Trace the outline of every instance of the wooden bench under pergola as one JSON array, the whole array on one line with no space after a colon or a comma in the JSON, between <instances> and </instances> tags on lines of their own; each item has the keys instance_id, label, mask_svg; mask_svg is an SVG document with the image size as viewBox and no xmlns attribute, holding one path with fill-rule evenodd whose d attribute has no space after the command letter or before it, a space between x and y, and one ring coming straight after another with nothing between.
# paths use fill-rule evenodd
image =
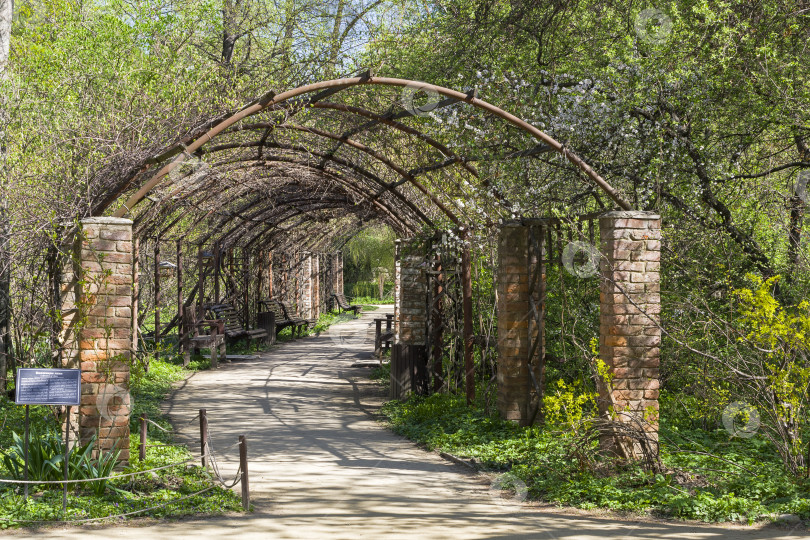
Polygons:
<instances>
[{"instance_id":1,"label":"wooden bench under pergola","mask_svg":"<svg viewBox=\"0 0 810 540\"><path fill-rule=\"evenodd\" d=\"M220 304L209 304L206 308L212 319L223 320L224 328L224 334L227 340L232 341L245 338L251 343L258 340L265 341L268 336L268 332L263 329L248 329L243 326L235 309L229 304L224 303Z\"/></svg>"},{"instance_id":2,"label":"wooden bench under pergola","mask_svg":"<svg viewBox=\"0 0 810 540\"><path fill-rule=\"evenodd\" d=\"M291 316L292 311L289 305L285 302L273 299L263 300L259 302L260 307L265 310L273 313L275 317L275 332L277 336L284 328L291 327L293 337L299 337L302 333L304 328L310 325L310 321L302 318Z\"/></svg>"},{"instance_id":3,"label":"wooden bench under pergola","mask_svg":"<svg viewBox=\"0 0 810 540\"><path fill-rule=\"evenodd\" d=\"M339 313L342 309L342 311L352 311L356 316L362 309L362 305L355 305L351 304L347 301L345 296L341 294L333 294L332 296L335 300Z\"/></svg>"},{"instance_id":4,"label":"wooden bench under pergola","mask_svg":"<svg viewBox=\"0 0 810 540\"><path fill-rule=\"evenodd\" d=\"M192 321L190 313L186 316L187 320L187 328L190 328L190 332L185 339L184 350L183 365L188 366L190 362L190 356L193 349L195 355L200 355L200 349L207 348L210 350L210 360L212 369L216 369L218 364L218 357L226 358L225 331L224 322L220 320L208 320Z\"/></svg>"}]
</instances>

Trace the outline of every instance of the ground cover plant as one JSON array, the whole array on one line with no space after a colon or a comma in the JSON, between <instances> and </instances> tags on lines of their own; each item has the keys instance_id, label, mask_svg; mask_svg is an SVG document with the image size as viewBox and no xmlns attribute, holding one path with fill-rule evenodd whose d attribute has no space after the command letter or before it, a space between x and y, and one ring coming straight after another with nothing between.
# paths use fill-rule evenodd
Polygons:
<instances>
[{"instance_id":1,"label":"ground cover plant","mask_svg":"<svg viewBox=\"0 0 810 540\"><path fill-rule=\"evenodd\" d=\"M526 483L529 498L588 509L605 508L618 511L649 512L668 517L713 522L734 521L747 523L783 514L795 514L804 519L810 518L810 480L786 473L770 441L758 434L750 438L733 438L720 424L706 430L695 425L689 417L663 414L661 424L661 459L665 469L659 473L647 472L639 466L595 459L597 444L594 439L583 445L581 434L562 424L528 427L520 427L484 410L483 401L467 407L463 396L435 394L428 397L413 396L406 402L391 401L382 408L383 414L393 431L432 449L437 449L473 461L483 471L510 472ZM664 395L663 401L668 404L672 397Z\"/></svg>"},{"instance_id":2,"label":"ground cover plant","mask_svg":"<svg viewBox=\"0 0 810 540\"><path fill-rule=\"evenodd\" d=\"M88 446L71 451L71 478L93 478L144 471L174 464L179 464L149 473L112 480L70 485L67 512L62 516L62 491L60 485L32 485L28 502L23 502L22 487L0 483L0 528L37 525L41 522L79 521L131 513L127 518L158 518L191 515L209 515L242 510L240 498L232 491L221 486L182 445L175 445L171 434L153 427L149 428L147 444L173 445L148 449L146 460L138 460L138 417L143 413L167 431L172 427L159 407L174 383L190 374L180 366L177 359L150 360L148 373L136 367L133 371L130 391L133 404L131 427L129 465L119 471L112 471L112 459L91 460L87 452ZM44 474L32 474L32 479L60 480L63 448L58 421L51 408L42 406L31 406L32 447L40 449L40 459L33 460ZM20 477L19 448L24 409L0 397L0 412L6 421L0 435L0 477L15 478ZM55 462L56 468L47 464L48 460Z\"/></svg>"}]
</instances>

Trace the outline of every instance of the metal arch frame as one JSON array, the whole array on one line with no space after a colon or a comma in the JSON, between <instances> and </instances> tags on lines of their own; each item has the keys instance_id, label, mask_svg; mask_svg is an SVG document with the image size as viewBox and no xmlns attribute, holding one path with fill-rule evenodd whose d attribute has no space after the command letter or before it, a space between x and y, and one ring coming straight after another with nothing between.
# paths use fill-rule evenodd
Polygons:
<instances>
[{"instance_id":1,"label":"metal arch frame","mask_svg":"<svg viewBox=\"0 0 810 540\"><path fill-rule=\"evenodd\" d=\"M362 186L343 177L341 171L331 171L313 167L307 163L283 156L272 156L272 160L267 158L252 163L245 161L238 161L239 165L231 170L237 170L242 168L265 167L274 163L288 163L315 171L320 175L339 184L346 192L355 194L361 202L357 204L369 203L379 208L384 217L400 221L406 224L407 218L396 214L390 204L377 198L370 197L362 190ZM413 203L404 198L403 202L419 221L430 226L434 225L431 220L415 207Z\"/></svg>"},{"instance_id":2,"label":"metal arch frame","mask_svg":"<svg viewBox=\"0 0 810 540\"><path fill-rule=\"evenodd\" d=\"M361 166L335 156L330 156L319 151L307 149L307 147L277 143L268 144L258 146L260 141L252 141L246 144L236 143L215 147L209 151L210 153L241 148L250 148L255 146L266 148L272 148L297 154L312 155L348 168L364 178L378 184L383 188L383 192L389 191L412 211L427 223L432 224L430 219L411 202L406 199L402 194L394 190L379 176ZM260 159L254 158L234 159L221 162L219 164L251 163L250 162L266 164L281 161L293 163L318 171L329 173L325 167L314 166L306 162L285 160L275 155L272 160L265 156ZM457 217L443 206L439 206L456 225L460 223ZM434 202L441 205L425 188L419 189ZM379 198L379 193L373 197L369 196L369 201ZM357 183L358 190L362 193L361 184Z\"/></svg>"},{"instance_id":3,"label":"metal arch frame","mask_svg":"<svg viewBox=\"0 0 810 540\"><path fill-rule=\"evenodd\" d=\"M396 78L362 76L351 78L329 80L302 86L273 96L268 96L246 107L222 121L198 137L186 147L186 152L193 154L232 125L261 111L274 108L296 97L320 90L333 93L348 88L365 85L378 85L398 87L413 86L464 102L495 115L529 134L551 148L577 167L624 210L629 210L633 207L621 197L615 189L611 186L583 160L560 143L539 129L492 104L471 95L423 82ZM167 174L182 163L184 155L180 154L176 159L165 165L150 179L128 198L126 202L114 212L113 217L123 217L142 201L149 192L156 187Z\"/></svg>"},{"instance_id":4,"label":"metal arch frame","mask_svg":"<svg viewBox=\"0 0 810 540\"><path fill-rule=\"evenodd\" d=\"M411 183L447 215L456 225L460 224L458 218L451 212L420 182L410 173L380 153L368 146L356 140L314 128L293 124L287 125L283 124L277 125L266 123L258 123L251 126L256 128L263 127L267 128L271 126L275 129L290 130L296 130L336 141L349 146L374 158L401 176L403 180ZM267 145L265 136L259 141L239 144L233 143L233 148L250 147L257 146L261 147L280 148L279 143L272 145ZM334 155L336 149L327 153L306 150L307 152L322 158L322 160L340 162ZM383 181L382 188L374 197L378 197L388 191L395 193L395 189L400 183L385 184ZM238 131L247 131L247 127ZM224 147L229 145L220 145Z\"/></svg>"},{"instance_id":5,"label":"metal arch frame","mask_svg":"<svg viewBox=\"0 0 810 540\"><path fill-rule=\"evenodd\" d=\"M342 177L334 172L314 167L296 160L275 158L267 155L261 163L248 163L244 161L239 162L240 166L232 170L255 167L269 168L268 166L275 162L286 163L308 169L337 183L348 193L353 193L359 198L377 207L382 217L385 221L395 220L401 222L401 228L412 229L407 223L408 219L394 212L394 208L384 201L363 192L360 185ZM165 205L163 209L172 211L180 210L181 206L180 202L171 202L167 205L168 198L163 198L138 217L137 221L147 218L146 213L156 211L158 205ZM404 201L422 223L432 225L432 222L406 199ZM222 195L236 186L229 186L224 190L217 193L204 193L202 198L195 205ZM245 191L226 199L225 203L231 203L256 191ZM162 235L167 234L184 216L180 216L162 229ZM199 194L202 189L198 189L191 193L187 194L189 198ZM232 215L226 220L220 221L220 225L240 216ZM196 227L206 217L200 217L192 226ZM218 181L216 178L211 178L205 185ZM240 211L246 211L249 207L242 207ZM293 181L294 177L288 176L288 181Z\"/></svg>"}]
</instances>

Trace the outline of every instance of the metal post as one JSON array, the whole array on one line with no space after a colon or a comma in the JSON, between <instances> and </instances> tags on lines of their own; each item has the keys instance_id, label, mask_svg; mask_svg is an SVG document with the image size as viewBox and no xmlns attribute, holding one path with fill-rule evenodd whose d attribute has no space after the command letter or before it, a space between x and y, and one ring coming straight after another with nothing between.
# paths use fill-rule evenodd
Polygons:
<instances>
[{"instance_id":1,"label":"metal post","mask_svg":"<svg viewBox=\"0 0 810 540\"><path fill-rule=\"evenodd\" d=\"M250 328L250 310L249 306L250 302L250 294L249 296L250 287L251 267L250 269L251 257L250 252L242 248L243 268L243 281L244 285L243 294L243 313L245 329ZM248 340L248 348L250 348L250 342L253 340Z\"/></svg>"},{"instance_id":2,"label":"metal post","mask_svg":"<svg viewBox=\"0 0 810 540\"><path fill-rule=\"evenodd\" d=\"M139 453L139 457L140 461L144 461L146 458L146 451L147 429L147 416L144 412L140 416L140 436Z\"/></svg>"},{"instance_id":3,"label":"metal post","mask_svg":"<svg viewBox=\"0 0 810 540\"><path fill-rule=\"evenodd\" d=\"M28 479L29 481L29 432L30 423L29 420L29 405L25 404L25 428L24 451L24 481L26 482L24 485L24 501L27 501L29 490Z\"/></svg>"},{"instance_id":4,"label":"metal post","mask_svg":"<svg viewBox=\"0 0 810 540\"><path fill-rule=\"evenodd\" d=\"M203 266L203 247L201 244L198 248L197 266L198 278L198 285L197 294L198 302L201 306L205 300L205 270ZM194 315L196 316L196 312Z\"/></svg>"},{"instance_id":5,"label":"metal post","mask_svg":"<svg viewBox=\"0 0 810 540\"><path fill-rule=\"evenodd\" d=\"M219 305L220 299L220 273L221 255L221 251L219 243L216 243L214 249L214 294L214 302Z\"/></svg>"},{"instance_id":6,"label":"metal post","mask_svg":"<svg viewBox=\"0 0 810 540\"><path fill-rule=\"evenodd\" d=\"M245 511L249 511L250 507L249 478L248 471L247 446L246 437L242 434L239 438L239 449L241 473L241 484L242 506Z\"/></svg>"},{"instance_id":7,"label":"metal post","mask_svg":"<svg viewBox=\"0 0 810 540\"><path fill-rule=\"evenodd\" d=\"M463 300L462 302L463 314L464 357L466 392L466 396L468 405L474 401L475 397L475 385L473 355L473 326L471 270L470 235L466 230L464 236L465 244L462 251L462 292Z\"/></svg>"},{"instance_id":8,"label":"metal post","mask_svg":"<svg viewBox=\"0 0 810 540\"><path fill-rule=\"evenodd\" d=\"M62 511L63 517L66 517L67 497L67 485L69 465L69 444L70 422L70 416L71 406L67 406L66 411L65 447L64 460L63 464L64 478L65 482L63 484L63 500Z\"/></svg>"},{"instance_id":9,"label":"metal post","mask_svg":"<svg viewBox=\"0 0 810 540\"><path fill-rule=\"evenodd\" d=\"M133 250L132 279L133 283L132 288L132 312L131 310L132 320L131 330L132 336L132 358L139 349L139 343L138 339L139 333L139 320L138 322L140 293L139 283L140 279L139 263L140 253L140 238L136 236L133 239Z\"/></svg>"},{"instance_id":10,"label":"metal post","mask_svg":"<svg viewBox=\"0 0 810 540\"><path fill-rule=\"evenodd\" d=\"M274 294L273 285L273 278L274 280L273 271L274 271L273 266L273 251L269 251L268 254L268 299L272 299Z\"/></svg>"},{"instance_id":11,"label":"metal post","mask_svg":"<svg viewBox=\"0 0 810 540\"><path fill-rule=\"evenodd\" d=\"M182 252L181 238L176 240L176 264L177 286L177 310L178 332L178 352L182 352L183 338L185 330L184 319L183 283Z\"/></svg>"},{"instance_id":12,"label":"metal post","mask_svg":"<svg viewBox=\"0 0 810 540\"><path fill-rule=\"evenodd\" d=\"M154 337L155 343L155 351L154 356L157 361L160 356L159 344L160 342L160 300L161 302L160 293L160 239L155 237L154 254L154 297L155 319Z\"/></svg>"},{"instance_id":13,"label":"metal post","mask_svg":"<svg viewBox=\"0 0 810 540\"><path fill-rule=\"evenodd\" d=\"M200 425L201 447L201 457L202 467L207 467L208 439L208 423L206 409L199 409Z\"/></svg>"}]
</instances>

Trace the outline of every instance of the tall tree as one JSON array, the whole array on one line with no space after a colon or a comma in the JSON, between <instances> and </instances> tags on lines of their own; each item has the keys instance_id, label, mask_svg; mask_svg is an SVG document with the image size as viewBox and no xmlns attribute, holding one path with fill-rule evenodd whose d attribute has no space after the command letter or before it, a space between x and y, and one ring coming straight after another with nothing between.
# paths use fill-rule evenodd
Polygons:
<instances>
[{"instance_id":1,"label":"tall tree","mask_svg":"<svg viewBox=\"0 0 810 540\"><path fill-rule=\"evenodd\" d=\"M10 225L8 218L8 204L6 196L6 184L5 161L6 152L3 127L7 120L6 103L0 103L0 391L5 391L7 386L7 373L9 365L10 343L10 300L11 256L9 248ZM13 0L0 0L0 80L5 79L10 50L12 17L13 11Z\"/></svg>"}]
</instances>

